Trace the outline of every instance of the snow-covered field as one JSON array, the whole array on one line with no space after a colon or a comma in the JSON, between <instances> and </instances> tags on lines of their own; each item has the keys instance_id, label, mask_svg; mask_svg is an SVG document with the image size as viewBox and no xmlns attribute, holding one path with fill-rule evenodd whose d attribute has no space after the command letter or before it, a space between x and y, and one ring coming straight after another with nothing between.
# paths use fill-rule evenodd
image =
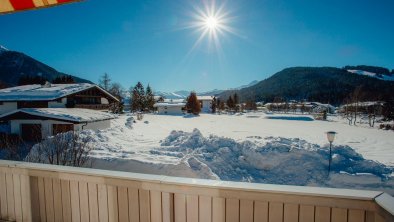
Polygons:
<instances>
[{"instance_id":1,"label":"snow-covered field","mask_svg":"<svg viewBox=\"0 0 394 222\"><path fill-rule=\"evenodd\" d=\"M348 126L345 121L335 117L330 117L329 121L314 121L311 116L303 115L288 115L255 113L224 115L202 114L198 117L190 116L174 116L146 114L142 121L133 122L134 117L130 114L120 115L118 119L112 120L112 128L104 130L83 132L92 136L96 145L93 155L95 159L94 167L115 170L120 170L145 173L239 181L245 181L280 184L309 185L368 189L381 190L394 194L394 179L393 175L394 159L394 132L373 128ZM332 170L329 176L327 172L328 162L328 146L325 131L333 131L339 132L334 142Z\"/></svg>"}]
</instances>

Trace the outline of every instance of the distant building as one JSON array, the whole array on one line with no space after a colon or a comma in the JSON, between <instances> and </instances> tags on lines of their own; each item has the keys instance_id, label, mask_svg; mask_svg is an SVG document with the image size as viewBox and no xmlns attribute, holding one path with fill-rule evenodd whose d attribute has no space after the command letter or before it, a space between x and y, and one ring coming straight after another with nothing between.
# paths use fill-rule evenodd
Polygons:
<instances>
[{"instance_id":1,"label":"distant building","mask_svg":"<svg viewBox=\"0 0 394 222\"><path fill-rule=\"evenodd\" d=\"M184 114L185 111L184 110L186 103L184 102L162 102L154 104L154 107L158 109L157 110L158 114L177 115L181 115Z\"/></svg>"},{"instance_id":2,"label":"distant building","mask_svg":"<svg viewBox=\"0 0 394 222\"><path fill-rule=\"evenodd\" d=\"M206 113L208 113L212 112L211 105L212 107L212 102L214 97L212 96L197 96L197 100L200 102L201 106L201 112Z\"/></svg>"}]
</instances>

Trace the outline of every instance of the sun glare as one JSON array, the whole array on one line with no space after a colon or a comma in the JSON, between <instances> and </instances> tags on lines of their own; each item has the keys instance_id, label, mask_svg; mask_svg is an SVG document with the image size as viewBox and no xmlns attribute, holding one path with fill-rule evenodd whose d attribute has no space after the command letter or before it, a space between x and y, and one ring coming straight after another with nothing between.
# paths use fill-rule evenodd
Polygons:
<instances>
[{"instance_id":1,"label":"sun glare","mask_svg":"<svg viewBox=\"0 0 394 222\"><path fill-rule=\"evenodd\" d=\"M194 5L193 10L191 14L193 19L192 20L187 27L194 30L199 36L194 45L191 51L192 51L199 45L203 42L207 42L209 47L214 46L211 48L216 50L214 51L221 51L221 39L227 36L225 34L236 34L233 28L230 27L230 23L234 20L229 16L230 14L227 10L226 12L224 5L215 5L215 1L210 1L211 4L206 3L209 1L203 1L203 5Z\"/></svg>"},{"instance_id":2,"label":"sun glare","mask_svg":"<svg viewBox=\"0 0 394 222\"><path fill-rule=\"evenodd\" d=\"M216 29L218 26L218 22L217 18L213 17L208 17L207 19L206 17L205 24L208 29Z\"/></svg>"}]
</instances>

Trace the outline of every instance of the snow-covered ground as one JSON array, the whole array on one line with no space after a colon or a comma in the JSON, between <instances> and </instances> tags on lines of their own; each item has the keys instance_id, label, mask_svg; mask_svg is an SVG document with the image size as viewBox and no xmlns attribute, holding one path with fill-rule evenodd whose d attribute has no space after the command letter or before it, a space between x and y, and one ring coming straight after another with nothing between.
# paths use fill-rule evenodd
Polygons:
<instances>
[{"instance_id":1,"label":"snow-covered ground","mask_svg":"<svg viewBox=\"0 0 394 222\"><path fill-rule=\"evenodd\" d=\"M190 116L176 116L145 114L142 121L133 122L133 116L129 114L120 115L118 119L112 120L112 128L104 130L83 132L92 136L96 147L93 154L95 159L94 167L116 170L121 170L146 173L240 181L247 181L280 184L311 185L384 190L394 195L394 180L393 176L394 158L394 132L373 128L349 126L346 121L331 116L329 121L314 121L311 116L303 115L288 115L256 113L246 113L248 114L222 115L202 114L198 117ZM339 132L334 142L332 172L327 178L328 154L328 145L325 132L334 131Z\"/></svg>"}]
</instances>

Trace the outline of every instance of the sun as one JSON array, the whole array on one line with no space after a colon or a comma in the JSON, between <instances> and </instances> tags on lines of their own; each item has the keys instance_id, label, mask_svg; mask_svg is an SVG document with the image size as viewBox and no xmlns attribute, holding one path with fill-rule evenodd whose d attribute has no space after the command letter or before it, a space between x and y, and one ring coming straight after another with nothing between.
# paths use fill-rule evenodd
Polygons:
<instances>
[{"instance_id":1,"label":"sun","mask_svg":"<svg viewBox=\"0 0 394 222\"><path fill-rule=\"evenodd\" d=\"M193 9L190 14L192 18L190 22L185 28L191 29L196 33L198 37L196 41L191 50L192 51L198 46L202 43L207 43L210 49L214 49L217 51L221 51L221 43L223 39L229 34L233 34L237 35L237 32L231 27L231 23L234 21L234 17L230 17L230 12L226 10L225 4L220 5L216 5L214 1L202 1L202 4L198 5L193 5Z\"/></svg>"},{"instance_id":2,"label":"sun","mask_svg":"<svg viewBox=\"0 0 394 222\"><path fill-rule=\"evenodd\" d=\"M219 26L219 22L217 18L212 16L211 16L205 19L205 25L207 29L214 30L218 28Z\"/></svg>"}]
</instances>

